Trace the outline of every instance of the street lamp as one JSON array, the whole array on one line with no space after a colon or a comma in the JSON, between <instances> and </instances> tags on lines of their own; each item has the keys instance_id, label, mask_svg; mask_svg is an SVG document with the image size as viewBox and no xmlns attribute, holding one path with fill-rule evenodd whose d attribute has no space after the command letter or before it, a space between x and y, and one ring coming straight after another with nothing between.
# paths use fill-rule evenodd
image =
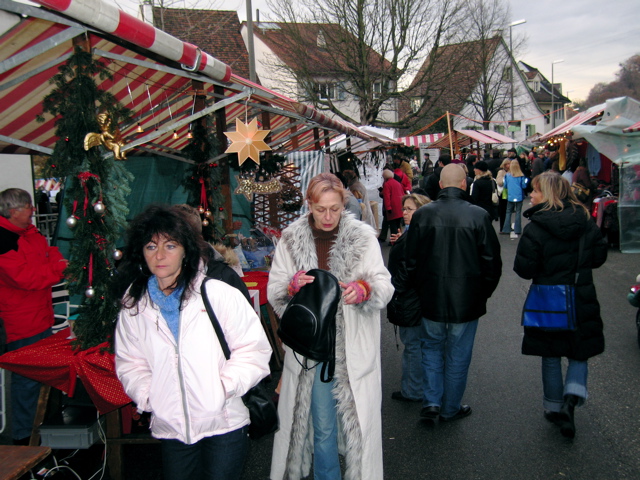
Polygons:
<instances>
[{"instance_id":1,"label":"street lamp","mask_svg":"<svg viewBox=\"0 0 640 480\"><path fill-rule=\"evenodd\" d=\"M562 59L560 60L556 60L552 62L552 66L551 97L551 105L552 125L552 129L556 128L555 127L555 97L554 74L554 65L565 61Z\"/></svg>"},{"instance_id":2,"label":"street lamp","mask_svg":"<svg viewBox=\"0 0 640 480\"><path fill-rule=\"evenodd\" d=\"M511 121L515 120L514 117L514 81L513 62L514 64L512 45L512 27L526 23L526 19L522 19L512 22L509 26L509 42L510 64L510 91ZM515 139L515 131L511 131L511 135L512 139Z\"/></svg>"}]
</instances>

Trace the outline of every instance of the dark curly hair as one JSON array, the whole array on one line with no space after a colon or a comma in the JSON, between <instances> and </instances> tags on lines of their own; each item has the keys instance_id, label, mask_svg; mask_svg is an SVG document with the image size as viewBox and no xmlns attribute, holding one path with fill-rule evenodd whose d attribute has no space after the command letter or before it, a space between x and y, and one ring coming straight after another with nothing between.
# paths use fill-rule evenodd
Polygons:
<instances>
[{"instance_id":1,"label":"dark curly hair","mask_svg":"<svg viewBox=\"0 0 640 480\"><path fill-rule=\"evenodd\" d=\"M116 284L118 297L123 297L122 305L126 308L134 308L147 291L147 283L151 274L144 257L144 247L156 236L163 236L178 243L184 248L185 256L181 270L176 280L175 288L185 287L181 299L181 305L188 299L193 289L192 283L198 273L200 260L208 261L210 248L184 217L167 205L151 205L132 220L127 232L127 244L123 251L123 260L118 269ZM124 296L128 287L130 292Z\"/></svg>"}]
</instances>

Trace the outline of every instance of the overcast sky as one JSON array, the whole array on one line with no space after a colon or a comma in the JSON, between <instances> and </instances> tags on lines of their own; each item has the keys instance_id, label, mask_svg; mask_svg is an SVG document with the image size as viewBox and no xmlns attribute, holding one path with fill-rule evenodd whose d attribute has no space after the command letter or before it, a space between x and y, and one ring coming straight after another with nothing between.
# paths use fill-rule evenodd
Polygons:
<instances>
[{"instance_id":1,"label":"overcast sky","mask_svg":"<svg viewBox=\"0 0 640 480\"><path fill-rule=\"evenodd\" d=\"M612 82L620 64L633 55L640 54L640 0L508 0L511 8L512 21L525 19L527 23L513 27L514 43L517 36L526 35L527 40L525 49L518 58L538 69L551 81L551 63L559 59L565 61L554 65L554 82L562 83L564 93L573 100L585 99L591 89L597 82ZM242 21L246 18L245 0L202 0L203 8L236 9ZM261 20L269 19L269 11L265 0L252 0L253 11L260 9ZM124 6L137 4L136 0L116 0L119 5Z\"/></svg>"}]
</instances>

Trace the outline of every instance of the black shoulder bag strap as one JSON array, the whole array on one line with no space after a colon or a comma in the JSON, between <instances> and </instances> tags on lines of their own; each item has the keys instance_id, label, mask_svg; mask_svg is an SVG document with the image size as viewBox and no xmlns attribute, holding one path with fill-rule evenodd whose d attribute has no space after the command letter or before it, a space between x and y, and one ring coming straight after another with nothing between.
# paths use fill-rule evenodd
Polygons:
<instances>
[{"instance_id":1,"label":"black shoulder bag strap","mask_svg":"<svg viewBox=\"0 0 640 480\"><path fill-rule=\"evenodd\" d=\"M230 350L226 341L225 337L218 320L213 310L207 295L205 286L210 277L206 277L203 281L201 285L201 293L204 304L209 317L222 349L226 359L229 360L230 356Z\"/></svg>"}]
</instances>

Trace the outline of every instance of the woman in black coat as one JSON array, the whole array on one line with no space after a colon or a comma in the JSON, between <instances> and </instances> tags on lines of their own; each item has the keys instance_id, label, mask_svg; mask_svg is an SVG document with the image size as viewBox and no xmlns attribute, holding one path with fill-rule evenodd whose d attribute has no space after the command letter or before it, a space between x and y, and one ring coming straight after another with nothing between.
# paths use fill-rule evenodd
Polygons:
<instances>
[{"instance_id":1,"label":"woman in black coat","mask_svg":"<svg viewBox=\"0 0 640 480\"><path fill-rule=\"evenodd\" d=\"M546 172L535 177L532 184L531 202L534 206L523 214L530 222L523 231L515 259L514 270L520 277L533 280L534 284L555 285L574 284L577 264L579 276L576 285L576 300L577 330L552 332L535 328L524 327L523 354L541 356L544 397L544 418L560 426L562 435L572 439L575 435L574 408L583 404L587 397L588 359L604 351L603 323L592 277L592 269L601 266L607 259L607 245L595 223L591 220L587 210L575 198L568 181L555 172ZM561 357L568 358L568 366L564 383L562 374ZM578 261L579 241L584 236L583 253Z\"/></svg>"},{"instance_id":2,"label":"woman in black coat","mask_svg":"<svg viewBox=\"0 0 640 480\"><path fill-rule=\"evenodd\" d=\"M491 174L488 170L487 162L479 161L474 164L474 172L475 177L472 185L471 186L471 193L470 193L472 201L475 205L479 206L487 211L493 220L498 219L497 205L493 205L492 197L493 193L497 188Z\"/></svg>"},{"instance_id":3,"label":"woman in black coat","mask_svg":"<svg viewBox=\"0 0 640 480\"><path fill-rule=\"evenodd\" d=\"M387 312L390 322L398 326L400 338L404 346L402 362L401 390L392 392L391 398L395 400L421 402L423 397L423 377L421 335L422 326L420 321L419 306L419 301L415 309L418 313L418 323L409 322L406 317L413 316L415 312L411 308L406 296L417 296L416 291L407 291L403 288L406 278L406 270L405 243L407 235L400 232L391 235L391 241L393 245L389 254L388 269L392 277L392 282L395 289L394 300L402 304L402 312L388 308ZM411 194L403 196L403 218L406 226L405 231L410 228L411 218L416 210L430 202L428 197L418 194ZM394 312L402 317L403 318L394 318Z\"/></svg>"}]
</instances>

